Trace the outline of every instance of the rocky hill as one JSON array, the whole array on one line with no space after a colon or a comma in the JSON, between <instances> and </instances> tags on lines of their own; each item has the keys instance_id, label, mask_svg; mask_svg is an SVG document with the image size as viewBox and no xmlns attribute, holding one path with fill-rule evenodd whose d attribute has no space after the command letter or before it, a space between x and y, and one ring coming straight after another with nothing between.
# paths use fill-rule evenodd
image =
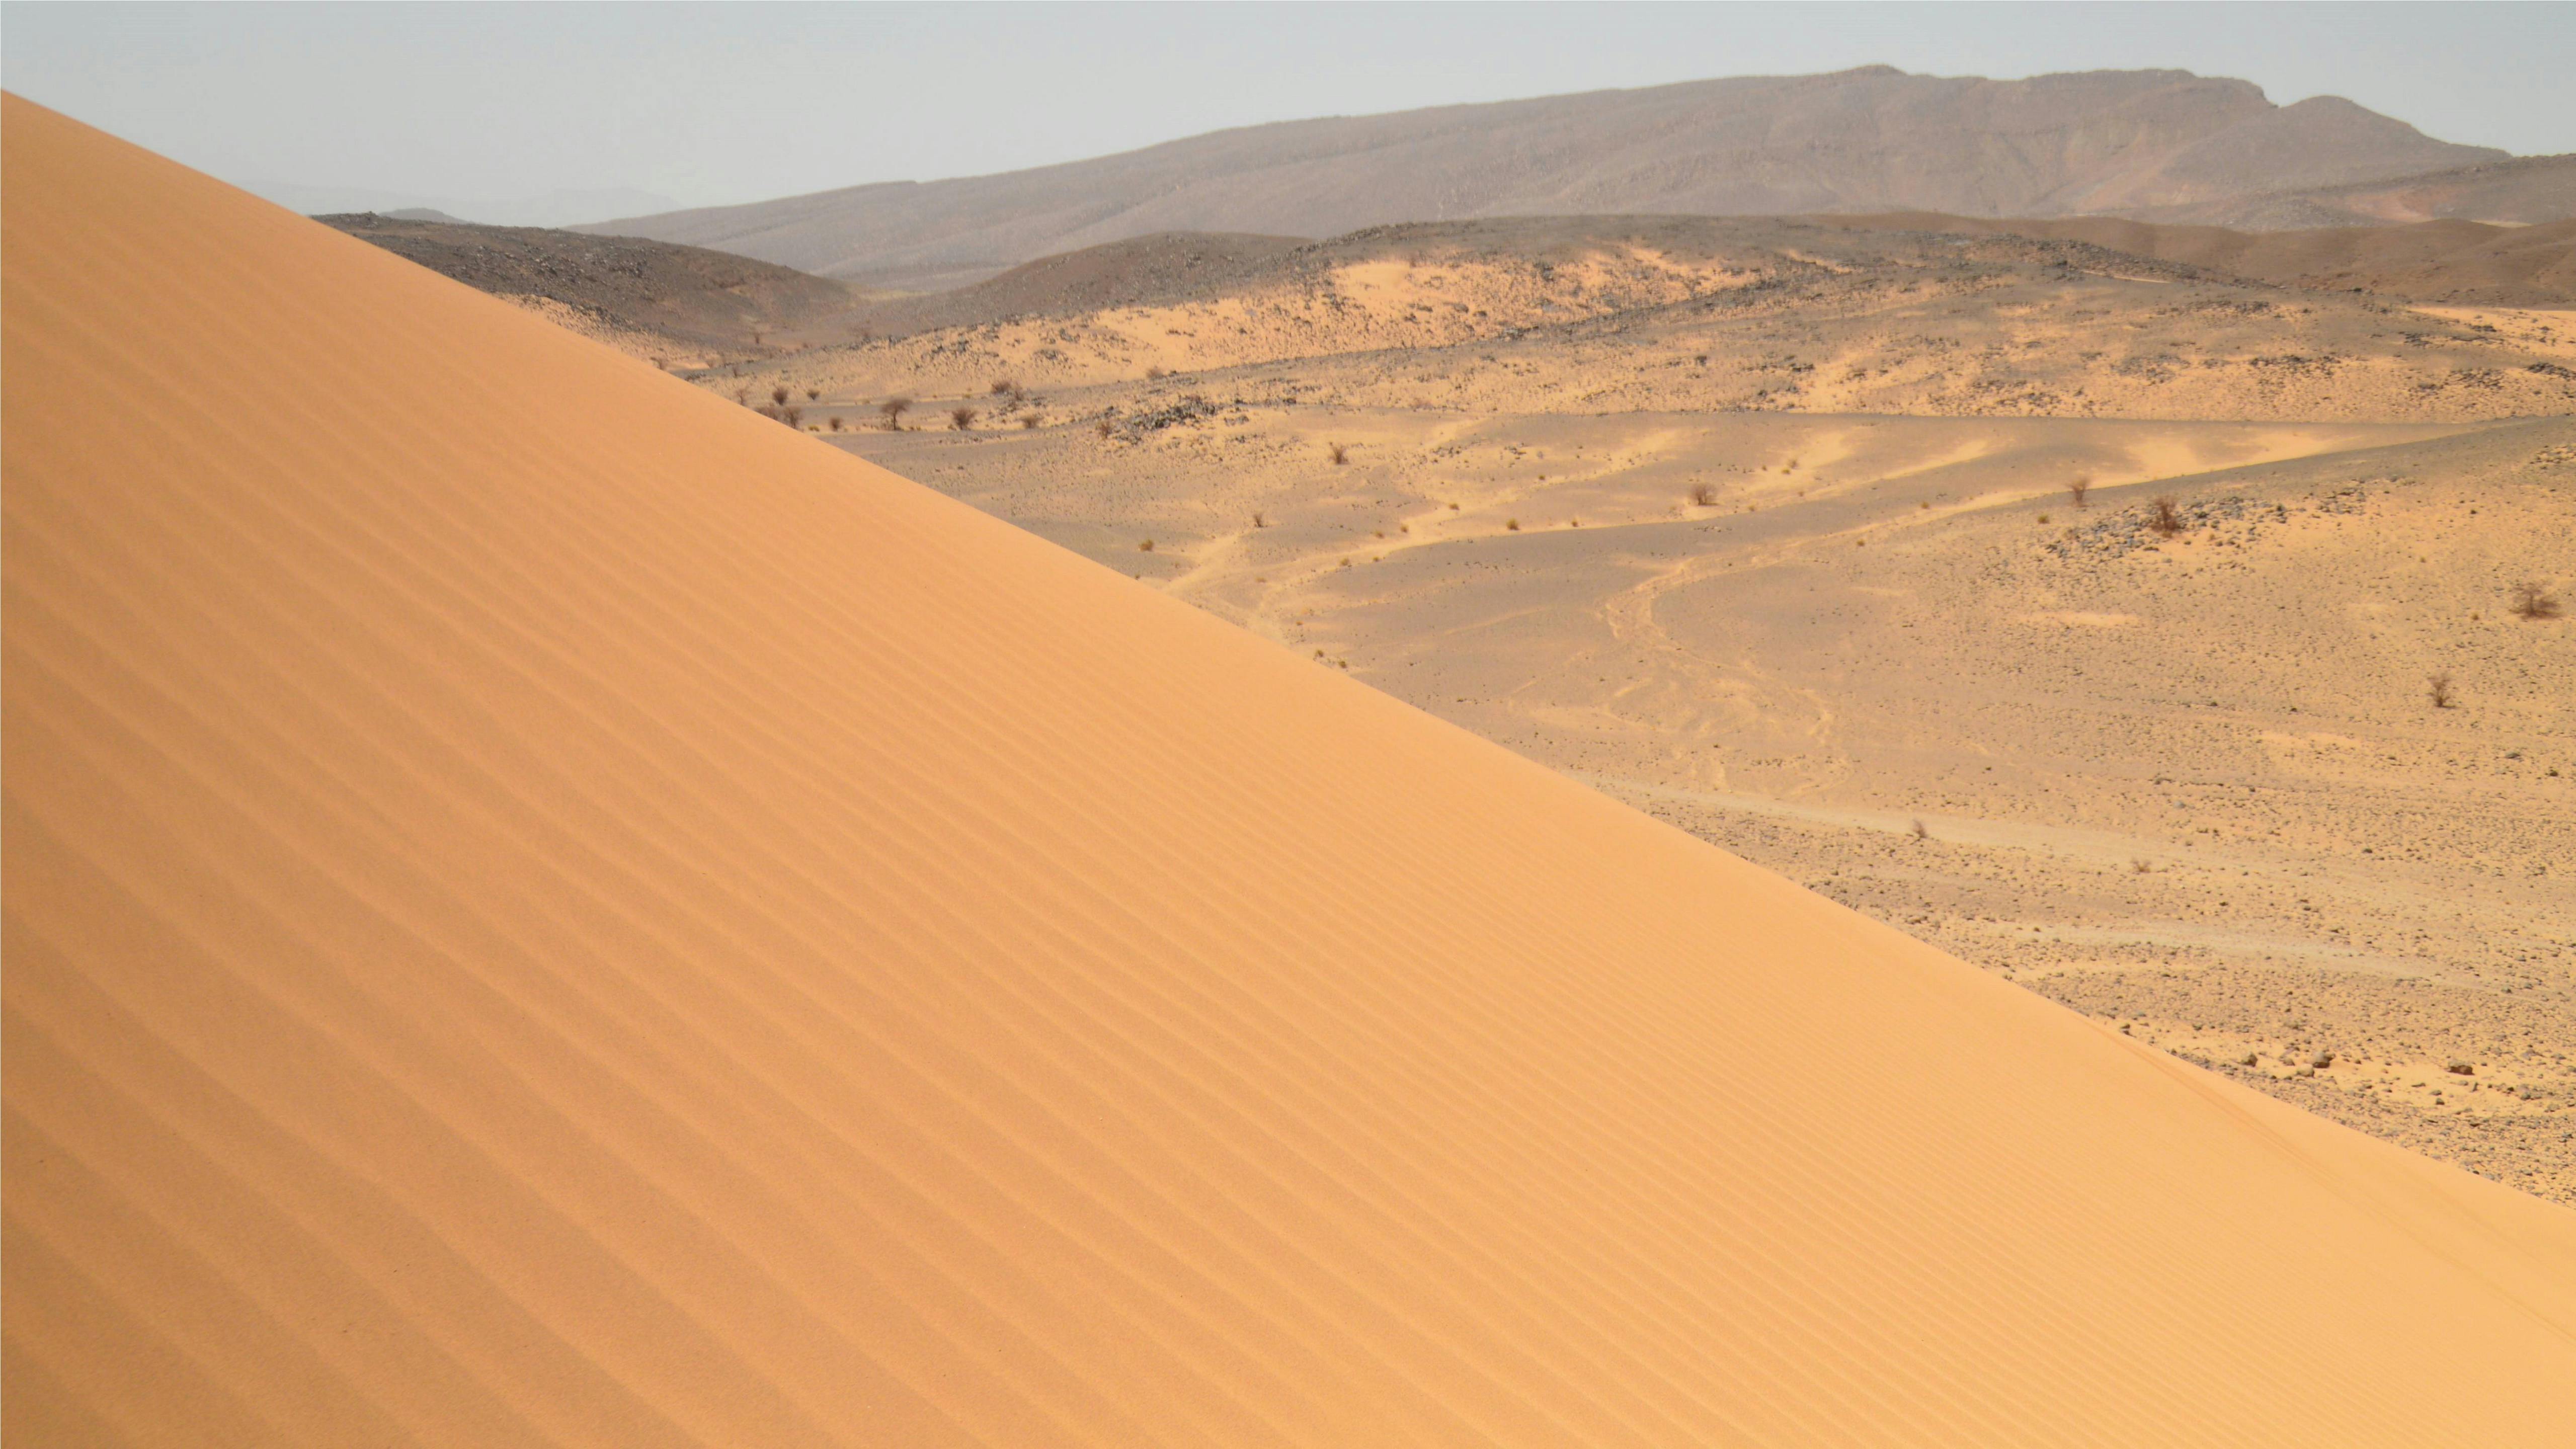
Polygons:
<instances>
[{"instance_id":1,"label":"rocky hill","mask_svg":"<svg viewBox=\"0 0 2576 1449\"><path fill-rule=\"evenodd\" d=\"M809 337L866 301L866 294L841 282L724 252L637 238L357 213L320 216L325 223L485 292L504 297L633 354L684 367L769 355L794 338Z\"/></svg>"}]
</instances>

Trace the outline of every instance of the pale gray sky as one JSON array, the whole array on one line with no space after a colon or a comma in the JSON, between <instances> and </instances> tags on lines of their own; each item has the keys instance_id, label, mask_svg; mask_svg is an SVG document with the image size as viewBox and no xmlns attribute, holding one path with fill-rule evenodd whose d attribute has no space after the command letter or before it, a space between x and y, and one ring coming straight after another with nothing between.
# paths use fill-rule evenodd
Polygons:
<instances>
[{"instance_id":1,"label":"pale gray sky","mask_svg":"<svg viewBox=\"0 0 2576 1449\"><path fill-rule=\"evenodd\" d=\"M1412 5L740 4L8 4L0 7L0 80L10 89L219 176L328 205L448 201L493 212L516 199L519 220L566 222L649 208L650 195L692 205L754 200L870 181L977 174L1104 154L1226 126L1732 75L1809 73L1883 62L1921 73L2018 77L2058 70L2169 67L2254 80L2277 102L2336 93L2441 137L2529 154L2576 151L2576 3L1924 4Z\"/></svg>"}]
</instances>

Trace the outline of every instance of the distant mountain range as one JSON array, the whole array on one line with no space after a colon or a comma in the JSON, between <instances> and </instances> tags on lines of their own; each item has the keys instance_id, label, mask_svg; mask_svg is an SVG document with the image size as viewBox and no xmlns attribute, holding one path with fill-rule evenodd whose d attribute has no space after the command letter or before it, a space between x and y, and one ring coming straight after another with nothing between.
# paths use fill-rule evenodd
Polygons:
<instances>
[{"instance_id":1,"label":"distant mountain range","mask_svg":"<svg viewBox=\"0 0 2576 1449\"><path fill-rule=\"evenodd\" d=\"M2347 101L2326 96L2279 107L2250 82L2173 71L2095 72L2006 81L1919 76L1880 66L1813 77L1719 79L1651 88L1280 123L1216 132L1109 157L983 177L865 185L760 203L638 216L582 228L715 248L870 285L930 290L965 284L1038 257L1160 231L1222 232L1324 237L1378 224L1516 215L1757 214L1929 211L1979 217L2129 216L2245 226L2419 219L2369 188L2434 174L2475 179L2450 185L2456 202L2512 208L2526 192L2565 192L2576 172L2439 140Z\"/></svg>"}]
</instances>

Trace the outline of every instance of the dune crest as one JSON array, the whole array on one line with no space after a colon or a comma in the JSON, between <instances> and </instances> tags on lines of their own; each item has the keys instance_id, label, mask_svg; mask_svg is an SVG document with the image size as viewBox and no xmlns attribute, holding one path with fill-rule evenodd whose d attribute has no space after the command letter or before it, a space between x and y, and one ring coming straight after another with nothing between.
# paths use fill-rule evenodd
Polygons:
<instances>
[{"instance_id":1,"label":"dune crest","mask_svg":"<svg viewBox=\"0 0 2576 1449\"><path fill-rule=\"evenodd\" d=\"M2576 1400L2576 1217L2198 1074L1209 616L399 259L11 97L5 110L6 1397L13 1442L797 1444L1494 1443L2547 1444Z\"/></svg>"}]
</instances>

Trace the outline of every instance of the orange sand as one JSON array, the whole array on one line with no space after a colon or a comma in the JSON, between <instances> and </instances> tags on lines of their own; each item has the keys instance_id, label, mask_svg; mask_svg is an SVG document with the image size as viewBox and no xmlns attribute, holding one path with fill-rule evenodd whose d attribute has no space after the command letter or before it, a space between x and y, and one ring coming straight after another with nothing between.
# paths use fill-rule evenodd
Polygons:
<instances>
[{"instance_id":1,"label":"orange sand","mask_svg":"<svg viewBox=\"0 0 2576 1449\"><path fill-rule=\"evenodd\" d=\"M2183 1067L1233 627L394 257L12 98L5 109L6 1399L10 1442L206 1444L2563 1444L2576 1397L2576 1215L2376 1143Z\"/></svg>"}]
</instances>

